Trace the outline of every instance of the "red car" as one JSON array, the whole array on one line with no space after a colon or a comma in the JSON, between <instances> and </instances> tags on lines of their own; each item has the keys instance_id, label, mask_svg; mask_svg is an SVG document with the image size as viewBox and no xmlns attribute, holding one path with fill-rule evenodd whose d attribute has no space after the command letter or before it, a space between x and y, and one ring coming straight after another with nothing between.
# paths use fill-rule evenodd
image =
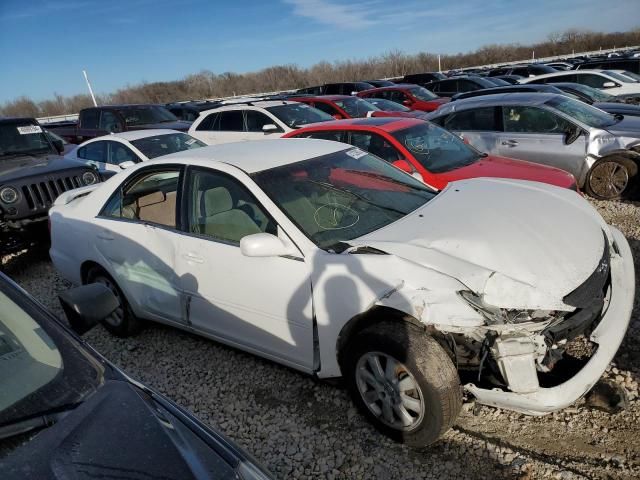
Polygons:
<instances>
[{"instance_id":1,"label":"red car","mask_svg":"<svg viewBox=\"0 0 640 480\"><path fill-rule=\"evenodd\" d=\"M333 116L336 120L345 119L371 117L414 117L417 115L412 112L384 111L363 99L349 95L323 95L319 96L293 96L288 99L307 104Z\"/></svg>"},{"instance_id":2,"label":"red car","mask_svg":"<svg viewBox=\"0 0 640 480\"><path fill-rule=\"evenodd\" d=\"M575 178L569 173L553 167L507 158L487 155L476 150L464 142L457 136L427 121L409 118L367 118L324 122L310 125L284 135L287 138L313 138L337 141L350 144L369 152L418 177L428 185L438 190L443 189L449 182L463 179L479 177L498 177L542 182L577 191Z\"/></svg>"},{"instance_id":3,"label":"red car","mask_svg":"<svg viewBox=\"0 0 640 480\"><path fill-rule=\"evenodd\" d=\"M403 105L413 110L419 110L428 112L435 111L441 105L450 101L450 99L439 97L425 88L414 84L398 84L393 86L370 89L359 92L356 96L367 99L366 97L387 99Z\"/></svg>"}]
</instances>

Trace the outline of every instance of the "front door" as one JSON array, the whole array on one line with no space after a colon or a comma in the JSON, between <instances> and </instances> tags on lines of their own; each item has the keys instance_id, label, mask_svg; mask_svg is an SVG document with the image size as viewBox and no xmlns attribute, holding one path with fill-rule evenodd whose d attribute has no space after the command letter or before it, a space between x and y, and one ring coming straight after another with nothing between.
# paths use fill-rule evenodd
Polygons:
<instances>
[{"instance_id":1,"label":"front door","mask_svg":"<svg viewBox=\"0 0 640 480\"><path fill-rule=\"evenodd\" d=\"M183 323L183 308L179 280L176 274L176 255L178 243L181 236L176 230L176 209L180 170L176 168L155 168L143 170L113 195L95 220L96 230L95 247L102 259L103 264L114 278L138 314L161 321Z\"/></svg>"},{"instance_id":2,"label":"front door","mask_svg":"<svg viewBox=\"0 0 640 480\"><path fill-rule=\"evenodd\" d=\"M565 140L566 132L576 127L563 118L550 111L536 107L524 106L503 106L502 113L504 132L498 135L496 144L499 155L548 165L566 170L578 178L586 156L586 137L582 134L573 143L566 145Z\"/></svg>"},{"instance_id":3,"label":"front door","mask_svg":"<svg viewBox=\"0 0 640 480\"><path fill-rule=\"evenodd\" d=\"M190 170L185 187L186 233L181 237L177 270L188 303L189 321L192 327L233 345L276 360L305 371L311 371L313 367L313 318L309 267L303 257L247 257L242 254L239 245L241 238L247 235L263 232L286 236L251 193L235 177L216 170L195 168Z\"/></svg>"}]
</instances>

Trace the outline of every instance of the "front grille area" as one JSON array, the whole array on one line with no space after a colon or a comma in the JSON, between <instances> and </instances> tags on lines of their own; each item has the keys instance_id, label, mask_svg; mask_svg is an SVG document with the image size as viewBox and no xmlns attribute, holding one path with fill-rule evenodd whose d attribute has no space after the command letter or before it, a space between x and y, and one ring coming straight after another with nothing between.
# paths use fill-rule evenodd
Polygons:
<instances>
[{"instance_id":1,"label":"front grille area","mask_svg":"<svg viewBox=\"0 0 640 480\"><path fill-rule=\"evenodd\" d=\"M37 182L29 183L22 185L21 190L23 197L30 211L35 211L49 208L60 194L69 190L83 186L81 181L80 174L55 177L49 177L45 180Z\"/></svg>"}]
</instances>

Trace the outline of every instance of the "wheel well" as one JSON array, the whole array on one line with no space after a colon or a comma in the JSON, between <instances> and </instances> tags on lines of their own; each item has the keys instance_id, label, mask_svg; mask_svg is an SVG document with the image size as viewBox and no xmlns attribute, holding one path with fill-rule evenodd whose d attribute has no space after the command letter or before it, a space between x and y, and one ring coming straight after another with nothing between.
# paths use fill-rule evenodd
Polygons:
<instances>
[{"instance_id":1,"label":"wheel well","mask_svg":"<svg viewBox=\"0 0 640 480\"><path fill-rule=\"evenodd\" d=\"M426 326L410 315L392 308L381 306L375 306L370 309L350 319L344 326L340 332L337 339L336 350L338 357L338 363L342 369L343 355L352 338L364 329L384 321L401 322L412 325L426 332Z\"/></svg>"},{"instance_id":2,"label":"wheel well","mask_svg":"<svg viewBox=\"0 0 640 480\"><path fill-rule=\"evenodd\" d=\"M638 173L640 160L640 156L627 152L618 152L609 154L599 159L592 165L591 170L596 165L604 161L617 160L624 164L628 169L631 177L635 177Z\"/></svg>"},{"instance_id":3,"label":"wheel well","mask_svg":"<svg viewBox=\"0 0 640 480\"><path fill-rule=\"evenodd\" d=\"M81 278L82 284L86 284L89 271L93 268L96 267L107 273L105 269L99 264L95 262L91 261L85 261L81 266Z\"/></svg>"}]
</instances>

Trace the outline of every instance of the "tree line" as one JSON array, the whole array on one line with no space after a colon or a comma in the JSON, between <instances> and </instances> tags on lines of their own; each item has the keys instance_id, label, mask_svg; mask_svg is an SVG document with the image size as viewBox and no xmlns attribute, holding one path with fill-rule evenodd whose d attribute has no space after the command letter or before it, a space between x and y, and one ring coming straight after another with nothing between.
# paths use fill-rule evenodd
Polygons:
<instances>
[{"instance_id":1,"label":"tree line","mask_svg":"<svg viewBox=\"0 0 640 480\"><path fill-rule=\"evenodd\" d=\"M99 104L143 103L165 103L175 101L210 98L294 89L331 82L361 80L402 76L406 74L438 70L438 55L433 53L406 54L397 49L371 58L330 62L322 61L307 68L302 68L294 64L272 66L256 72L242 73L225 72L220 74L205 70L174 81L160 82L145 82L135 85L129 85L112 93L96 96ZM529 45L515 44L493 44L484 46L472 52L445 55L441 56L442 70L448 70L532 58L532 52L538 58L640 44L640 27L626 32L604 33L573 29L549 34L545 41ZM67 96L55 94L53 98L37 102L24 96L0 105L0 116L29 116L38 117L76 113L81 109L93 105L90 96L86 94Z\"/></svg>"}]
</instances>

